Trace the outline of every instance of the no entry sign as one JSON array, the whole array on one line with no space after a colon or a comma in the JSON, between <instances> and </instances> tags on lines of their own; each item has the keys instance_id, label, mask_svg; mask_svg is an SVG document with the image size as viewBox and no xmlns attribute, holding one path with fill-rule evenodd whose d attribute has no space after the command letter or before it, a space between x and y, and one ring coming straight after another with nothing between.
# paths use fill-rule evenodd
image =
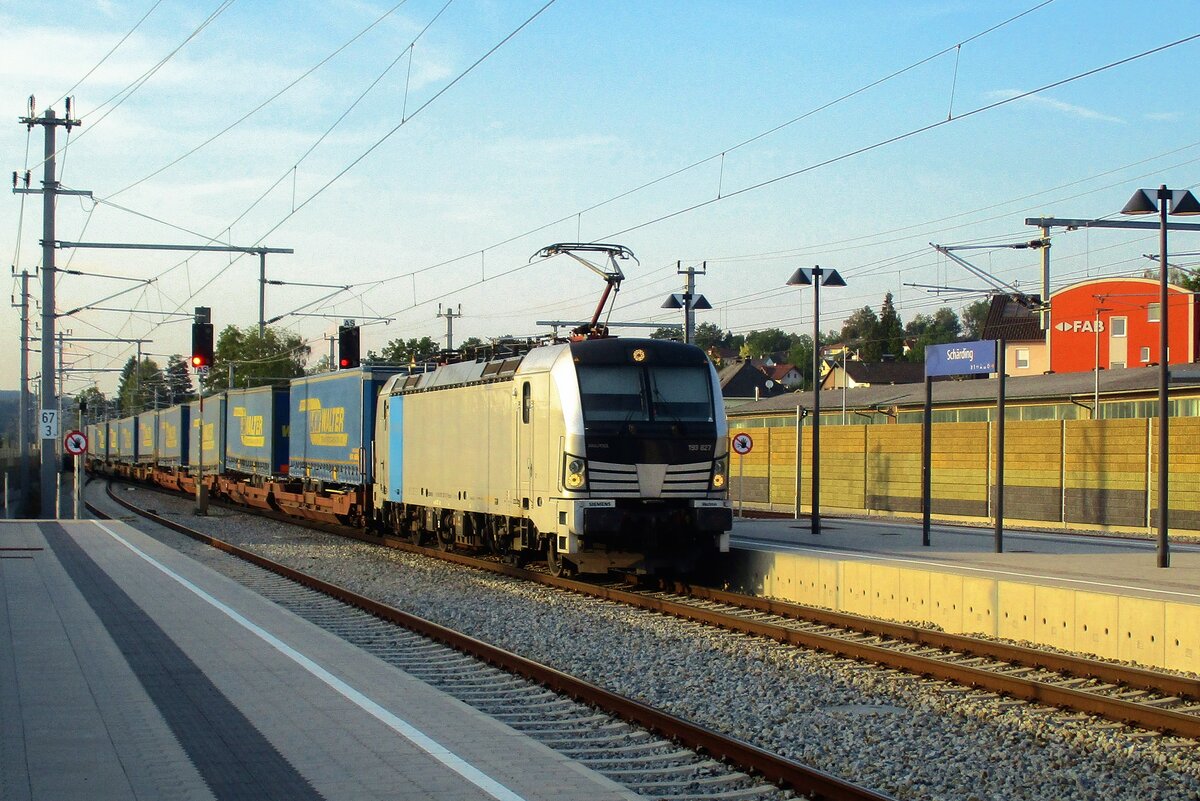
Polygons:
<instances>
[{"instance_id":1,"label":"no entry sign","mask_svg":"<svg viewBox=\"0 0 1200 801\"><path fill-rule=\"evenodd\" d=\"M88 444L87 437L83 432L76 430L72 430L65 435L64 442L64 448L68 454L78 456L86 453Z\"/></svg>"}]
</instances>

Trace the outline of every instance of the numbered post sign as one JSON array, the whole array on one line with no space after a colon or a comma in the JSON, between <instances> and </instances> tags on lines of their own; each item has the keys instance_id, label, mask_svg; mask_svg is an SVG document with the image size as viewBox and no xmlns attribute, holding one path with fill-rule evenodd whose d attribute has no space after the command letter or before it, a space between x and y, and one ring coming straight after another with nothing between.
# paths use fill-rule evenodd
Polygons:
<instances>
[{"instance_id":1,"label":"numbered post sign","mask_svg":"<svg viewBox=\"0 0 1200 801\"><path fill-rule=\"evenodd\" d=\"M41 439L58 439L59 435L59 414L57 409L45 408L40 410L39 426Z\"/></svg>"}]
</instances>

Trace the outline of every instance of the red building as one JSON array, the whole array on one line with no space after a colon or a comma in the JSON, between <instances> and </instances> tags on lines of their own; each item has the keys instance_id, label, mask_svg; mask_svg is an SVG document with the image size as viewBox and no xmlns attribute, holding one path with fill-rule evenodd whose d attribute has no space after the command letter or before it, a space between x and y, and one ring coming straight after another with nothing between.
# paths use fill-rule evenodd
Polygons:
<instances>
[{"instance_id":1,"label":"red building","mask_svg":"<svg viewBox=\"0 0 1200 801\"><path fill-rule=\"evenodd\" d=\"M1145 278L1107 278L1082 282L1051 294L1050 369L1057 373L1088 371L1096 368L1111 369L1148 366L1159 362L1160 321L1159 306L1159 280ZM1197 362L1200 337L1200 317L1197 313L1197 297L1181 287L1168 286L1168 346L1169 364Z\"/></svg>"}]
</instances>

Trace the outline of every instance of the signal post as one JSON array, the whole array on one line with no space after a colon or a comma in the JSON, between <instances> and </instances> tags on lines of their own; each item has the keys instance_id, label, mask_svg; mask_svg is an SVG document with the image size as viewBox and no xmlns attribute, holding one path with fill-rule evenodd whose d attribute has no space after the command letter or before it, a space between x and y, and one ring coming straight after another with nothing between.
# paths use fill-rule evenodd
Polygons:
<instances>
[{"instance_id":1,"label":"signal post","mask_svg":"<svg viewBox=\"0 0 1200 801\"><path fill-rule=\"evenodd\" d=\"M199 410L198 454L195 514L206 515L208 504L208 491L204 481L204 389L202 383L203 377L207 376L213 361L213 326L211 322L211 309L207 307L196 307L192 333L192 350L191 363L198 376Z\"/></svg>"}]
</instances>

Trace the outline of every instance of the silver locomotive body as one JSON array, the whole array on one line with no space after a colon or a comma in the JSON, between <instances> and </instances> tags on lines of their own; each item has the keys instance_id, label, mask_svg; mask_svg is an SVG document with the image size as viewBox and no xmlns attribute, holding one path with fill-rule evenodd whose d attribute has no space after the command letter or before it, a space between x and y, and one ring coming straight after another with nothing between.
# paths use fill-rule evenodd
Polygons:
<instances>
[{"instance_id":1,"label":"silver locomotive body","mask_svg":"<svg viewBox=\"0 0 1200 801\"><path fill-rule=\"evenodd\" d=\"M418 539L435 537L442 545L482 548L520 559L544 554L554 571L690 569L703 556L727 550L732 518L727 492L727 433L723 404L714 369L699 348L660 340L597 339L537 347L520 356L446 365L428 373L393 377L384 388L377 408L374 505L377 524Z\"/></svg>"}]
</instances>

